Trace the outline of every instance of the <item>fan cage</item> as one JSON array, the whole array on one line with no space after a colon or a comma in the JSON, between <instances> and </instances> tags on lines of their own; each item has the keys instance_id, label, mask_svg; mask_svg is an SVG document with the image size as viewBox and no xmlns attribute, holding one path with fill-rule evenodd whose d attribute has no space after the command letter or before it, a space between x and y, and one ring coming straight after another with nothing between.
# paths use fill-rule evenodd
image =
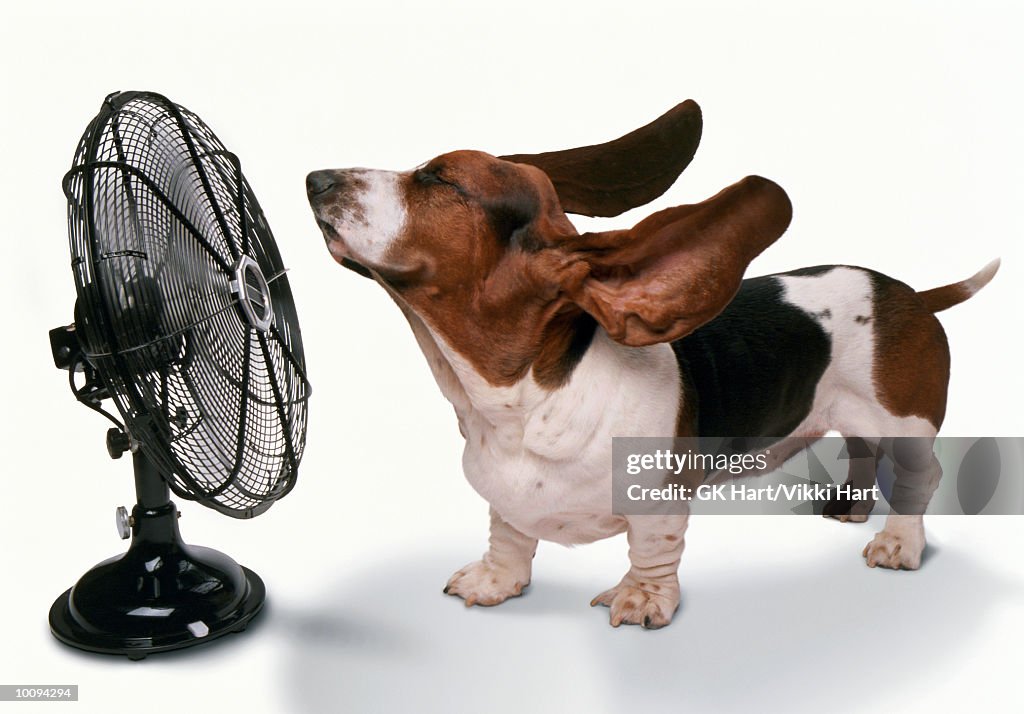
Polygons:
<instances>
[{"instance_id":1,"label":"fan cage","mask_svg":"<svg viewBox=\"0 0 1024 714\"><path fill-rule=\"evenodd\" d=\"M175 493L237 518L259 515L293 487L304 447L309 393L299 326L288 280L272 234L237 159L196 115L156 93L128 92L110 95L78 144L71 170L64 177L73 272L77 290L76 329L86 358L100 374L134 442L150 457ZM238 272L250 276L240 290L231 286ZM255 311L270 320L258 327L251 319Z\"/></svg>"}]
</instances>

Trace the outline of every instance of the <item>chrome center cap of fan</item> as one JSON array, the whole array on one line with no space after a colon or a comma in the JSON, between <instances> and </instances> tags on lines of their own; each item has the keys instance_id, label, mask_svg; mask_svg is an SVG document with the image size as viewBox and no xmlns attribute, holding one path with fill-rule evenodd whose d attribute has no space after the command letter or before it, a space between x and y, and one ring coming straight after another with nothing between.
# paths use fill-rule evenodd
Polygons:
<instances>
[{"instance_id":1,"label":"chrome center cap of fan","mask_svg":"<svg viewBox=\"0 0 1024 714\"><path fill-rule=\"evenodd\" d=\"M265 333L273 322L273 309L268 283L256 261L247 255L242 255L233 267L234 279L229 282L229 287L238 299L238 303L247 321L254 327Z\"/></svg>"}]
</instances>

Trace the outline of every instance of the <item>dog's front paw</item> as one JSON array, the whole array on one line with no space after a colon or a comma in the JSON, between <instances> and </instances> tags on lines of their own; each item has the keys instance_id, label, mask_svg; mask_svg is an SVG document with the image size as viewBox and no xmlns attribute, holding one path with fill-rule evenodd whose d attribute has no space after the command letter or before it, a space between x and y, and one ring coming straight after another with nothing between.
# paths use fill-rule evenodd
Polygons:
<instances>
[{"instance_id":1,"label":"dog's front paw","mask_svg":"<svg viewBox=\"0 0 1024 714\"><path fill-rule=\"evenodd\" d=\"M466 607L474 605L489 606L497 605L509 598L521 595L524 588L530 583L528 574L517 573L508 568L481 560L470 564L457 571L449 580L443 592L447 594L464 598Z\"/></svg>"},{"instance_id":2,"label":"dog's front paw","mask_svg":"<svg viewBox=\"0 0 1024 714\"><path fill-rule=\"evenodd\" d=\"M610 623L614 628L622 624L636 624L648 629L656 629L668 625L678 607L680 599L678 584L670 585L637 581L627 576L619 585L596 596L591 602L591 606L602 605L610 607Z\"/></svg>"},{"instance_id":3,"label":"dog's front paw","mask_svg":"<svg viewBox=\"0 0 1024 714\"><path fill-rule=\"evenodd\" d=\"M864 549L862 554L866 559L867 565L872 568L878 566L886 568L915 570L920 567L921 559L925 544L923 534L919 535L915 533L903 533L897 534L882 529Z\"/></svg>"}]
</instances>

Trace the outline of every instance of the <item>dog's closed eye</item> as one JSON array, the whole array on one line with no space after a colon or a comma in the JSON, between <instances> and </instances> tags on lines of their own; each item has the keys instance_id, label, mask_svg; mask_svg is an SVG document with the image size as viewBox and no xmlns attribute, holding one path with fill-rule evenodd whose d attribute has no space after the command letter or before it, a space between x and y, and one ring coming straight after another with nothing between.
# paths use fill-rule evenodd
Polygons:
<instances>
[{"instance_id":1,"label":"dog's closed eye","mask_svg":"<svg viewBox=\"0 0 1024 714\"><path fill-rule=\"evenodd\" d=\"M457 182L442 173L443 168L433 167L423 167L415 171L414 178L418 184L429 186L432 185L441 185L450 187L455 189L461 193L462 189Z\"/></svg>"}]
</instances>

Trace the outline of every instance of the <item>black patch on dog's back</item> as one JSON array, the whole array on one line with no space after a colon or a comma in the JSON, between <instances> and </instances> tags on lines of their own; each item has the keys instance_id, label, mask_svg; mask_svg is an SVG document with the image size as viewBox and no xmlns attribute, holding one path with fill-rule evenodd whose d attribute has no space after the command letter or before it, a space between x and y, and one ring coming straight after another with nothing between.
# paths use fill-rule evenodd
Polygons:
<instances>
[{"instance_id":1,"label":"black patch on dog's back","mask_svg":"<svg viewBox=\"0 0 1024 714\"><path fill-rule=\"evenodd\" d=\"M810 412L817 384L830 361L832 340L818 322L804 311L783 300L783 286L776 275L745 279L736 296L720 315L691 334L671 344L682 368L687 371L696 393L697 427L699 436L782 437L792 432ZM811 276L823 274L835 266L822 266L780 274Z\"/></svg>"}]
</instances>

